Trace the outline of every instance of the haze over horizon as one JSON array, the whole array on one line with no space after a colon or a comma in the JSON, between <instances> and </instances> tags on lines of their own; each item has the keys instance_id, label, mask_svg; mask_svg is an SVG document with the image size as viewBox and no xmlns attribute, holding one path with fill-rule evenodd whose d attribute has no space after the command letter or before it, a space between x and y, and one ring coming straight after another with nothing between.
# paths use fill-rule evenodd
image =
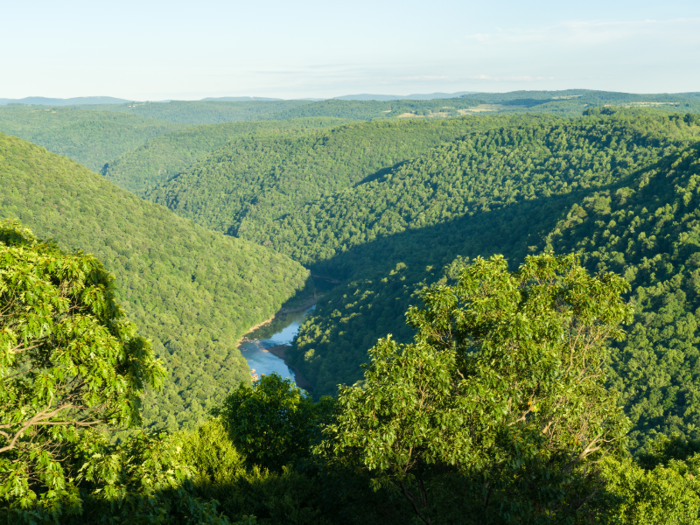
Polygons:
<instances>
[{"instance_id":1,"label":"haze over horizon","mask_svg":"<svg viewBox=\"0 0 700 525\"><path fill-rule=\"evenodd\" d=\"M700 91L700 4L686 0L673 0L662 5L649 1L588 2L584 13L578 7L547 1L524 3L506 0L484 4L443 0L429 5L413 1L355 2L352 7L311 1L293 5L276 0L254 5L205 0L194 10L189 3L156 0L144 5L133 0L122 2L118 10L83 0L56 3L40 0L29 5L16 3L5 7L6 19L21 22L7 25L0 36L0 43L22 52L4 56L0 98L109 96L131 100L196 100L208 97L330 98L361 93L396 95L431 92L590 89L639 93Z\"/></svg>"}]
</instances>

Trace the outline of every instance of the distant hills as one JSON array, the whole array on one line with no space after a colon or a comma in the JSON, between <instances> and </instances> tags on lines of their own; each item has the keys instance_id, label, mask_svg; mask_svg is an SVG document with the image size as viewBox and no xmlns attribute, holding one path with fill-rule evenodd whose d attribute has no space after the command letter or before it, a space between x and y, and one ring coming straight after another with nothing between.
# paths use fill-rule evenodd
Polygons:
<instances>
[{"instance_id":1,"label":"distant hills","mask_svg":"<svg viewBox=\"0 0 700 525\"><path fill-rule=\"evenodd\" d=\"M106 104L125 104L133 100L102 96L66 98L37 97L35 96L18 99L0 98L0 105L16 104L60 106ZM441 93L402 95L389 95L367 94L346 95L338 97L318 98L303 98L297 100L316 101L335 99L340 100L367 101L414 100L427 100L453 98L478 93L471 91L463 91L455 93ZM230 97L209 97L203 98L198 102L276 102L286 100L281 98L277 98L250 96L232 96ZM154 102L167 103L171 100L156 101Z\"/></svg>"},{"instance_id":2,"label":"distant hills","mask_svg":"<svg viewBox=\"0 0 700 525\"><path fill-rule=\"evenodd\" d=\"M275 98L258 97L250 96L244 96L242 97L217 97L219 98L208 97L200 100L203 101L208 101L231 102L257 101L281 101L285 99Z\"/></svg>"},{"instance_id":3,"label":"distant hills","mask_svg":"<svg viewBox=\"0 0 700 525\"><path fill-rule=\"evenodd\" d=\"M197 101L181 100L136 101L105 96L68 98L30 97L19 99L0 98L0 106L11 104L60 106L84 106L126 104L136 104L140 106L147 104L166 105L170 103L187 104L206 102L213 103L250 102L305 103L335 101L362 102L421 101L434 101L450 99L468 98L487 104L503 104L529 107L553 102L560 103L567 101L579 105L584 105L599 102L617 102L636 103L647 102L668 104L700 99L700 93L676 93L642 94L622 93L580 89L556 91L517 91L505 93L490 93L475 91L462 91L451 93L438 92L430 93L416 93L405 95L360 93L333 97L307 97L292 99L250 96L207 97Z\"/></svg>"},{"instance_id":4,"label":"distant hills","mask_svg":"<svg viewBox=\"0 0 700 525\"><path fill-rule=\"evenodd\" d=\"M139 147L120 156L104 165L101 172L106 178L121 187L141 197L145 196L153 187L179 174L225 144L243 136L262 133L274 135L282 130L294 130L317 129L338 126L350 121L325 117L276 121L239 122L212 124L190 127L151 139Z\"/></svg>"},{"instance_id":5,"label":"distant hills","mask_svg":"<svg viewBox=\"0 0 700 525\"><path fill-rule=\"evenodd\" d=\"M108 162L154 138L184 128L187 124L149 118L136 115L115 112L103 111L102 108L116 107L108 105L78 106L99 108L91 111L64 106L58 107L37 107L25 105L0 106L0 132L16 136L42 146L55 153L69 157L94 171L98 171Z\"/></svg>"},{"instance_id":6,"label":"distant hills","mask_svg":"<svg viewBox=\"0 0 700 525\"><path fill-rule=\"evenodd\" d=\"M700 113L700 93L668 94L633 94L576 89L557 91L518 91L506 93L477 93L445 98L427 99L433 96L460 95L440 93L407 95L414 99L386 100L264 100L260 97L227 97L231 100L177 101L109 103L111 97L87 97L71 99L56 99L36 97L22 99L25 103L0 104L0 132L17 136L77 161L95 172L101 172L107 163L111 164L123 155L129 155L156 138L198 125L261 121L278 122L294 119L341 119L345 121L418 119L429 120L490 115L543 114L576 117L595 107L616 107L657 109L666 112ZM235 129L200 129L173 137L176 151L182 144L187 143L171 160L159 154L159 168L141 166L144 176L137 186L126 188L138 193L177 174L172 169L183 169L221 145L218 141ZM155 151L141 151L133 161L154 158ZM266 124L271 129L287 128L286 124ZM373 97L381 95L364 94L344 97ZM56 100L63 105L42 105ZM171 140L169 136L156 144L162 144ZM334 125L326 122L316 128ZM137 165L130 162L129 171Z\"/></svg>"},{"instance_id":7,"label":"distant hills","mask_svg":"<svg viewBox=\"0 0 700 525\"><path fill-rule=\"evenodd\" d=\"M443 99L456 98L465 95L477 94L479 92L471 91L460 91L462 92L450 93L437 93L423 94L399 95L358 94L354 95L346 95L332 98L338 100L376 101L407 100L426 100Z\"/></svg>"},{"instance_id":8,"label":"distant hills","mask_svg":"<svg viewBox=\"0 0 700 525\"><path fill-rule=\"evenodd\" d=\"M0 105L16 104L39 105L60 106L81 105L104 104L118 104L130 102L129 100L111 97L101 96L93 97L78 97L65 99L59 98L35 97L27 97L20 99L14 99L0 98Z\"/></svg>"}]
</instances>

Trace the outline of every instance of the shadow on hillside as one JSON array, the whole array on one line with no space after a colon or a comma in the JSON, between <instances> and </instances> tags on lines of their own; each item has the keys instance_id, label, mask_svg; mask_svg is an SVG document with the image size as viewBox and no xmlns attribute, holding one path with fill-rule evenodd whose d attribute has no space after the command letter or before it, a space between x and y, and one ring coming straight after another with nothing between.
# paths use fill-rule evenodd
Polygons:
<instances>
[{"instance_id":1,"label":"shadow on hillside","mask_svg":"<svg viewBox=\"0 0 700 525\"><path fill-rule=\"evenodd\" d=\"M367 176L358 182L351 187L356 187L371 182L380 178L398 169L402 166L410 162L415 159L405 159L389 167L383 168Z\"/></svg>"},{"instance_id":2,"label":"shadow on hillside","mask_svg":"<svg viewBox=\"0 0 700 525\"><path fill-rule=\"evenodd\" d=\"M516 270L527 255L540 253L546 248L546 238L571 211L574 204L583 204L586 212L598 218L593 199L583 202L597 192L608 191L612 194L622 187L634 186L636 181L657 172L664 174L679 154L674 154L611 184L574 191L565 195L545 196L512 204L495 210L484 210L435 225L380 237L363 245L355 246L327 260L310 265L311 273L331 276L343 282L321 299L313 316L300 332L300 337L287 352L289 362L298 368L313 386L315 395L335 395L338 384L350 385L362 379L364 373L360 365L367 361L367 350L388 334L399 343L409 343L414 334L413 329L405 324L405 313L410 305L420 305L419 291L443 278L446 268L459 258L467 262L478 256L501 254L508 260L512 271ZM570 246L576 246L576 241L590 236L597 227L594 220L586 220L576 228L577 239L571 239ZM599 219L609 222L610 216L603 213ZM450 279L458 275L452 270Z\"/></svg>"},{"instance_id":3,"label":"shadow on hillside","mask_svg":"<svg viewBox=\"0 0 700 525\"><path fill-rule=\"evenodd\" d=\"M612 193L621 188L632 185L634 181L663 169L669 169L671 163L683 152L664 158L613 183L570 192L564 195L542 196L493 209L485 209L431 226L409 229L399 233L381 236L367 243L353 246L329 259L308 265L312 273L330 276L343 281L361 278L367 275L391 271L400 261L409 266L422 265L442 268L459 256L473 258L480 255L484 257L499 253L508 259L514 271L527 254L541 252L545 247L545 238L568 213L574 204L580 204L587 197L595 193L608 191Z\"/></svg>"},{"instance_id":4,"label":"shadow on hillside","mask_svg":"<svg viewBox=\"0 0 700 525\"><path fill-rule=\"evenodd\" d=\"M395 485L376 490L371 489L370 475L364 469L336 468L322 468L311 472L285 467L282 472L260 472L254 469L240 474L233 480L221 483L200 483L195 490L203 500L217 499L217 509L234 522L253 514L261 523L288 525L404 525L408 523L423 523L416 515L413 507ZM503 484L485 482L483 476L459 474L454 467L434 466L416 475L424 478L425 483L407 482L404 486L417 503L418 510L433 523L448 525L505 525L525 522L523 518L539 517L538 523L565 523L575 515L587 517L584 521L592 523L608 511L614 514L624 500L587 476L562 476L557 472L540 468L528 469L528 481ZM561 490L563 478L568 478L568 490Z\"/></svg>"}]
</instances>

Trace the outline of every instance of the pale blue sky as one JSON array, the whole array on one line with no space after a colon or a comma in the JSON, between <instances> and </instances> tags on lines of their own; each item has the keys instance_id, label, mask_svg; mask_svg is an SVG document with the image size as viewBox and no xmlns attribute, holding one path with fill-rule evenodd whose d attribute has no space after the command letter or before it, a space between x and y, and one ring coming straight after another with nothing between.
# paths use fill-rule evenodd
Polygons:
<instances>
[{"instance_id":1,"label":"pale blue sky","mask_svg":"<svg viewBox=\"0 0 700 525\"><path fill-rule=\"evenodd\" d=\"M561 1L412 1L356 0L352 2L229 1L125 0L118 2L67 0L13 2L5 0L0 8L0 45L4 51L0 60L0 98L19 98L27 96L67 97L101 95L139 100L198 99L209 96L327 97L358 93L408 94L434 92L585 88L645 93L700 91L700 1L594 0L575 4Z\"/></svg>"}]
</instances>

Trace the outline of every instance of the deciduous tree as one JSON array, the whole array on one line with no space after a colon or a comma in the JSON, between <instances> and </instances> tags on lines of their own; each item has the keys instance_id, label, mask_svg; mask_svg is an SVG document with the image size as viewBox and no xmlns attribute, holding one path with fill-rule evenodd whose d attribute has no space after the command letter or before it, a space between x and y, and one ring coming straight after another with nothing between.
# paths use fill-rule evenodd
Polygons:
<instances>
[{"instance_id":1,"label":"deciduous tree","mask_svg":"<svg viewBox=\"0 0 700 525\"><path fill-rule=\"evenodd\" d=\"M128 322L114 296L114 280L98 260L82 253L65 253L54 242L42 242L16 221L0 224L0 499L25 508L38 498L45 502L78 496L71 483L71 454L85 429L132 427L140 424L140 398L146 387L158 387L165 373L155 358L149 342L137 335L134 325Z\"/></svg>"},{"instance_id":2,"label":"deciduous tree","mask_svg":"<svg viewBox=\"0 0 700 525\"><path fill-rule=\"evenodd\" d=\"M422 293L423 307L412 307L407 314L408 321L417 331L414 344L400 345L387 337L370 351L371 363L366 369L364 384L340 389L338 423L328 426L329 448L336 456L351 457L374 474L375 486L395 486L410 502L418 516L427 524L435 510L430 502L431 479L454 479L452 500L466 504L473 522L486 523L495 516L541 516L544 521L560 514L572 515L584 511L599 487L595 463L606 454L624 448L627 422L617 403L616 393L605 390L606 341L624 337L619 324L630 319L630 308L620 296L629 287L623 279L609 272L591 277L574 256L558 257L549 254L529 257L517 272L510 272L503 257L479 258L463 271L458 284L433 286Z\"/></svg>"}]
</instances>

